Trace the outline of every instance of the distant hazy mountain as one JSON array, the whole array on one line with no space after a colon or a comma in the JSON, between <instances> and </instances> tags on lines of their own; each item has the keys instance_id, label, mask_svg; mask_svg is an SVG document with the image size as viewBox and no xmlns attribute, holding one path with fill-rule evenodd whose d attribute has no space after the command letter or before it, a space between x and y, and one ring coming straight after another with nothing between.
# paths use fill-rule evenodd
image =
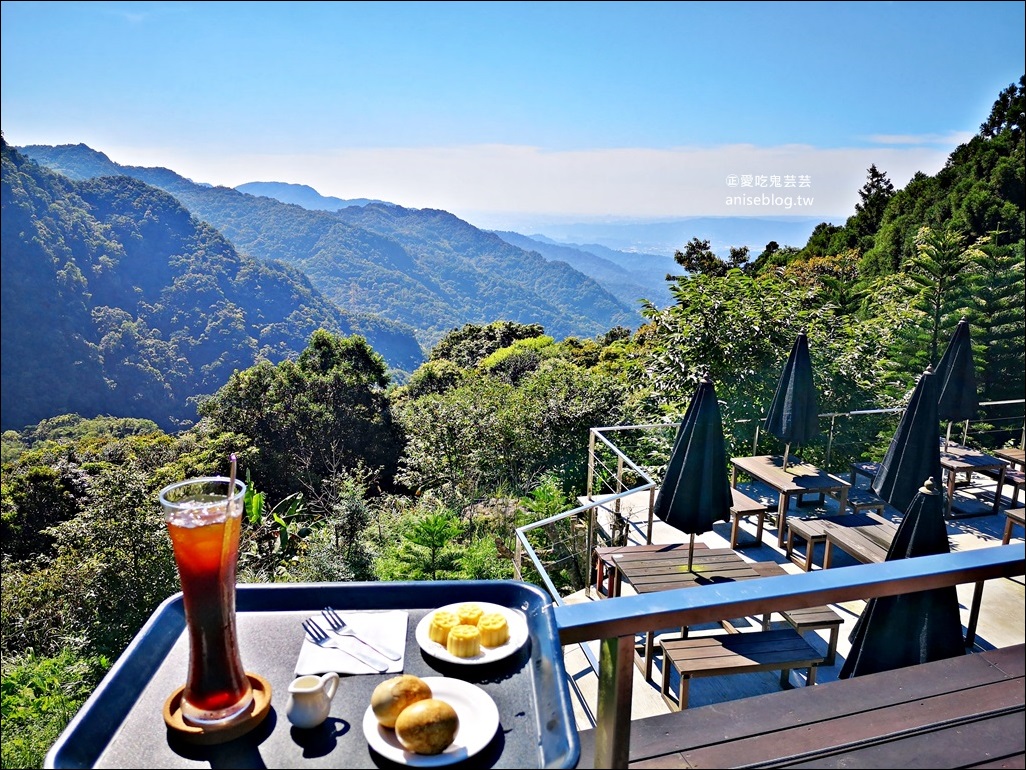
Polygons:
<instances>
[{"instance_id":1,"label":"distant hazy mountain","mask_svg":"<svg viewBox=\"0 0 1026 770\"><path fill-rule=\"evenodd\" d=\"M820 217L781 216L777 217L687 217L662 221L638 221L562 223L552 221L532 229L532 233L544 232L544 236L533 234L534 239L550 238L554 243L568 244L588 244L577 248L592 249L591 244L601 244L607 248L628 253L635 252L672 257L676 250L681 250L694 237L710 241L711 249L722 257L727 255L730 247L748 246L754 259L770 241L776 241L781 246L804 246L816 225L825 220ZM838 224L843 224L845 216L835 218Z\"/></svg>"},{"instance_id":2,"label":"distant hazy mountain","mask_svg":"<svg viewBox=\"0 0 1026 770\"><path fill-rule=\"evenodd\" d=\"M239 185L233 188L250 195L267 197L313 210L336 211L341 208L352 206L364 206L371 203L392 205L385 201L364 198L348 199L324 196L311 187L306 185L276 182L252 182Z\"/></svg>"},{"instance_id":3,"label":"distant hazy mountain","mask_svg":"<svg viewBox=\"0 0 1026 770\"><path fill-rule=\"evenodd\" d=\"M559 244L544 236L527 237L518 233L494 231L500 238L514 246L539 253L549 261L561 261L593 279L627 306L635 306L640 298L653 299L657 304L670 297L664 278L666 273L676 270L672 260L651 255L616 252L617 258L609 259L598 256L598 251L612 251L603 246L583 247L572 244ZM363 198L351 199L323 196L310 186L276 182L255 182L238 185L234 189L252 195L271 198L311 210L334 211L352 206L365 206L369 204L396 205L383 201Z\"/></svg>"},{"instance_id":4,"label":"distant hazy mountain","mask_svg":"<svg viewBox=\"0 0 1026 770\"><path fill-rule=\"evenodd\" d=\"M658 306L664 306L672 298L665 277L668 273L678 273L682 271L671 258L653 255L621 252L598 245L559 244L544 236L528 236L513 232L497 231L496 235L511 244L528 251L535 251L551 261L562 261L579 271L594 278L601 286L626 304L637 307L640 299L648 299Z\"/></svg>"},{"instance_id":5,"label":"distant hazy mountain","mask_svg":"<svg viewBox=\"0 0 1026 770\"><path fill-rule=\"evenodd\" d=\"M40 166L4 143L2 147L2 281L0 368L2 372L2 430L15 429L65 413L146 418L169 430L196 419L195 398L215 393L237 369L249 368L261 359L279 361L304 351L313 332L321 328L340 334L362 334L378 351L411 368L424 356L411 330L389 322L352 316L329 301L293 266L240 254L218 231L198 220L172 195L127 175L76 181Z\"/></svg>"},{"instance_id":6,"label":"distant hazy mountain","mask_svg":"<svg viewBox=\"0 0 1026 770\"><path fill-rule=\"evenodd\" d=\"M541 324L554 338L597 336L616 326L638 326L637 310L624 304L591 278L563 263L549 262L537 253L526 252L443 211L410 209L379 203L341 209L337 212L313 211L265 197L257 197L228 188L198 185L167 169L121 166L83 145L27 146L20 149L26 155L73 178L89 178L100 174L129 175L171 193L189 210L221 231L239 250L256 257L285 260L307 274L315 286L340 307L354 313L378 315L413 327L422 346L430 347L447 332L468 323L488 323L499 320Z\"/></svg>"}]
</instances>

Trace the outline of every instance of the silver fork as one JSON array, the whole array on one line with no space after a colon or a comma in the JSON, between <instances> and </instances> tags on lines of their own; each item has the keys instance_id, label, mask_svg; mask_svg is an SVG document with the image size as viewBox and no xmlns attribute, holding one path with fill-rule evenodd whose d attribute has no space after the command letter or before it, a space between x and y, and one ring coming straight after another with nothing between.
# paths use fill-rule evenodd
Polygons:
<instances>
[{"instance_id":1,"label":"silver fork","mask_svg":"<svg viewBox=\"0 0 1026 770\"><path fill-rule=\"evenodd\" d=\"M341 635L352 636L380 654L394 661L398 661L402 656L380 648L359 637L353 629L347 625L341 617L330 606L321 611L332 630L337 634Z\"/></svg>"},{"instance_id":2,"label":"silver fork","mask_svg":"<svg viewBox=\"0 0 1026 770\"><path fill-rule=\"evenodd\" d=\"M345 653L370 666L380 673L386 672L390 664L378 656L369 652L355 650L348 647L342 647L334 640L313 619L306 619L301 623L309 639L318 646L338 649Z\"/></svg>"}]
</instances>

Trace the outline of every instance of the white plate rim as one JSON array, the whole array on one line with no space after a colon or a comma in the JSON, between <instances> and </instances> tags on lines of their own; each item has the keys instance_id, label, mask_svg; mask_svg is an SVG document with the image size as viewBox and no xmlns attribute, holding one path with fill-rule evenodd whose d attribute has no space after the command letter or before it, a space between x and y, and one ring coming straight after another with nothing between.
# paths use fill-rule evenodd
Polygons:
<instances>
[{"instance_id":1,"label":"white plate rim","mask_svg":"<svg viewBox=\"0 0 1026 770\"><path fill-rule=\"evenodd\" d=\"M492 603L474 600L457 602L437 608L427 613L419 622L415 630L415 637L422 650L433 657L444 661L461 665L481 665L501 660L517 652L529 638L529 632L526 617L520 610ZM510 639L503 645L493 648L482 647L479 655L473 658L463 658L450 654L444 646L430 639L429 630L432 616L435 612L442 611L456 612L460 606L468 603L477 604L485 613L500 612L505 615L509 627Z\"/></svg>"},{"instance_id":2,"label":"white plate rim","mask_svg":"<svg viewBox=\"0 0 1026 770\"><path fill-rule=\"evenodd\" d=\"M436 755L423 755L408 751L401 746L393 730L381 726L370 706L366 710L363 721L363 730L369 745L382 756L394 762L415 767L433 767L455 763L476 755L491 742L499 726L498 708L491 696L479 686L459 679L444 677L421 677L431 689L433 697L449 702L457 712L460 724L453 742L444 752Z\"/></svg>"}]
</instances>

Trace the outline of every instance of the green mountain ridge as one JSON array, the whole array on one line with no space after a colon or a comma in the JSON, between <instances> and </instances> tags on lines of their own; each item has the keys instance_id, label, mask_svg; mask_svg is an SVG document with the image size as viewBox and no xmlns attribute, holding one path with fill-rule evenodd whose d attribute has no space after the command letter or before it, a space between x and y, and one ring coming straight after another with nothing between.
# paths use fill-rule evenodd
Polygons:
<instances>
[{"instance_id":1,"label":"green mountain ridge","mask_svg":"<svg viewBox=\"0 0 1026 770\"><path fill-rule=\"evenodd\" d=\"M15 429L64 413L106 414L151 419L167 430L196 420L195 397L215 393L235 370L248 368L262 358L276 362L299 354L319 327L341 334L363 334L376 350L389 350L394 360L414 369L424 355L412 334L396 324L345 313L317 291L296 267L239 254L219 232L192 217L175 197L126 175L79 182L46 170L3 142L2 151L2 345L2 428Z\"/></svg>"},{"instance_id":2,"label":"green mountain ridge","mask_svg":"<svg viewBox=\"0 0 1026 770\"><path fill-rule=\"evenodd\" d=\"M422 346L429 347L448 331L468 323L486 323L497 319L540 324L556 339L569 336L592 337L620 325L635 327L641 323L640 315L607 292L597 282L564 264L547 262L541 255L528 253L441 210L409 209L384 203L345 208L336 212L314 211L270 198L253 196L229 188L198 185L166 169L122 166L84 145L43 146L31 145L18 150L55 171L80 179L104 175L128 175L171 193L192 213L213 225L241 251L259 258L284 260L308 274L313 285L342 308L352 312L378 315L413 327Z\"/></svg>"}]
</instances>

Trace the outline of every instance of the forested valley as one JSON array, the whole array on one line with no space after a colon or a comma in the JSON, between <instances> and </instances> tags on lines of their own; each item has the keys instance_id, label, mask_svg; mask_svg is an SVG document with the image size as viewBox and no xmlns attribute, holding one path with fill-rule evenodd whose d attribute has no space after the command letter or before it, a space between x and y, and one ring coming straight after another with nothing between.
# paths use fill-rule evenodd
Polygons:
<instances>
[{"instance_id":1,"label":"forested valley","mask_svg":"<svg viewBox=\"0 0 1026 770\"><path fill-rule=\"evenodd\" d=\"M125 177L73 183L3 146L4 389L12 366L31 371L28 386L73 404L84 383L99 381L163 403L190 426L178 432L133 414L62 414L4 431L2 447L2 765L39 768L50 745L157 606L180 589L156 492L166 483L197 475L225 475L232 452L248 488L239 565L242 582L504 579L514 575L508 556L515 527L575 506L584 488L590 427L679 421L701 376L710 375L721 403L729 451L751 439L742 422L760 419L772 398L780 368L798 332L807 331L823 413L902 406L919 375L937 359L960 318L972 325L981 402L1024 398L1026 355L1026 171L1022 119L1026 106L1026 76L1001 93L976 136L956 149L936 176L920 174L896 191L883 170L871 166L856 209L843 225L821 224L803 246L771 243L758 255L717 256L699 238L680 246L667 307L644 301L637 329L617 324L595 335L561 335L539 323L500 317L450 328L426 351L426 359L399 383L371 340L406 330L341 314L294 266L242 256L222 233L195 220L173 197ZM181 242L165 244L164 274L145 271L133 245L170 218L182 221ZM850 440L860 456L880 458L890 437L866 422ZM111 207L98 227L67 208L65 193ZM90 261L73 263L58 233L75 232L92 247ZM34 332L8 349L8 312L17 308ZM17 292L44 278L54 294L34 307L18 299ZM54 219L41 222L25 201L35 197L55 207ZM1020 439L1015 431L990 434L1003 445ZM224 374L224 385L203 392L202 384ZM135 295L133 312L117 309L126 295ZM100 344L85 338L86 329L101 329Z\"/></svg>"}]
</instances>

